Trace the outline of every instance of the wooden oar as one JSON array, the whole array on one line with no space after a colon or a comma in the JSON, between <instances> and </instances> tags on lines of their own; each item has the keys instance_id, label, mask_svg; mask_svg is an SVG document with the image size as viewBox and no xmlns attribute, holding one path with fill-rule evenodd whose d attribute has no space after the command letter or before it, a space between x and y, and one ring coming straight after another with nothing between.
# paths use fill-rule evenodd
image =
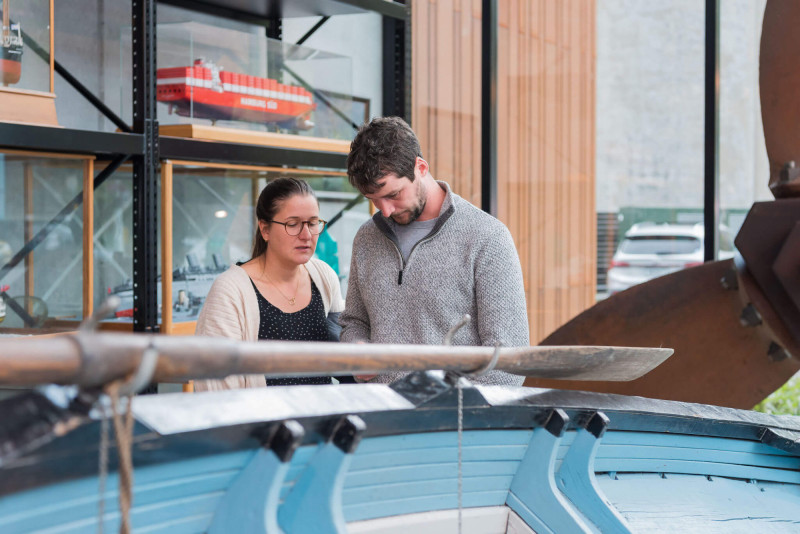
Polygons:
<instances>
[{"instance_id":1,"label":"wooden oar","mask_svg":"<svg viewBox=\"0 0 800 534\"><path fill-rule=\"evenodd\" d=\"M492 361L495 349L491 347L280 342L237 342L225 339L122 334L82 334L45 339L15 338L0 340L0 385L28 385L45 383L74 384L86 387L97 386L135 373L146 349L151 346L159 356L152 381L160 382L179 382L192 379L219 378L235 374L262 374L270 376L306 376L348 373L367 374L391 371L408 371L437 369L469 372L484 368ZM577 346L537 346L500 348L495 369L526 376L556 379L628 381L640 377L660 364L672 354L672 349Z\"/></svg>"}]
</instances>

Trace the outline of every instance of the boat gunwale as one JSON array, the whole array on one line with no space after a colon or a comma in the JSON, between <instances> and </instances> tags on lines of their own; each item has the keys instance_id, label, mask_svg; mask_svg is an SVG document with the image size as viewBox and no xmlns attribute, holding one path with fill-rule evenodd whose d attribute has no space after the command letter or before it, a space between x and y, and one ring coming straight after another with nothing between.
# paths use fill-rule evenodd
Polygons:
<instances>
[{"instance_id":1,"label":"boat gunwale","mask_svg":"<svg viewBox=\"0 0 800 534\"><path fill-rule=\"evenodd\" d=\"M602 411L610 418L609 431L648 432L742 440L761 443L767 429L800 434L800 417L775 416L737 409L609 394L478 385L465 399L463 424L464 431L485 430L531 430L541 425L554 407L563 409L571 419L567 430L579 428L594 412ZM258 437L270 426L288 418L269 418L269 403L264 403L264 416L260 420L173 433L160 433L146 424L148 408L170 413L170 405L187 394L169 394L135 398L134 465L142 467L226 453L257 449L260 445ZM95 474L100 422L84 416L75 429L27 451L17 458L4 463L0 455L0 496ZM338 403L327 403L328 414L305 415L300 411L290 418L298 421L306 431L302 446L323 443L332 422L345 415L356 414L368 425L363 438L455 431L457 426L455 391L450 389L432 402L413 408L363 411L364 399L354 395L337 395ZM327 388L344 388L352 394L365 389L376 398L400 397L391 387L371 385L367 388L357 386L293 386L293 392L305 387L304 396L317 391L320 397ZM194 394L191 399L208 401L223 407L225 397L258 396L259 390ZM790 448L774 448L775 454L799 456L800 451ZM268 388L259 391L261 395L280 395L283 388ZM109 471L116 470L116 455L112 450L109 455ZM72 413L65 411L61 415L75 417ZM196 409L201 410L204 402L198 402ZM0 422L0 437L4 433Z\"/></svg>"}]
</instances>

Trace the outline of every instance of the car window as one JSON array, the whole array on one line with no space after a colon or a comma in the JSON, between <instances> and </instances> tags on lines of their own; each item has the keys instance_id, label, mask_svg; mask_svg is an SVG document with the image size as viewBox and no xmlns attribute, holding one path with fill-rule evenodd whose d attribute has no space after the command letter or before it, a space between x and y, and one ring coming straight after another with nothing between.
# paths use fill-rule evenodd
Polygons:
<instances>
[{"instance_id":1,"label":"car window","mask_svg":"<svg viewBox=\"0 0 800 534\"><path fill-rule=\"evenodd\" d=\"M637 236L625 238L620 247L620 251L629 254L655 254L659 255L674 254L688 254L699 251L702 246L700 240L694 237L688 236Z\"/></svg>"},{"instance_id":2,"label":"car window","mask_svg":"<svg viewBox=\"0 0 800 534\"><path fill-rule=\"evenodd\" d=\"M719 237L720 240L719 247L721 251L730 252L734 250L733 242L732 241L731 236L727 231L720 230Z\"/></svg>"}]
</instances>

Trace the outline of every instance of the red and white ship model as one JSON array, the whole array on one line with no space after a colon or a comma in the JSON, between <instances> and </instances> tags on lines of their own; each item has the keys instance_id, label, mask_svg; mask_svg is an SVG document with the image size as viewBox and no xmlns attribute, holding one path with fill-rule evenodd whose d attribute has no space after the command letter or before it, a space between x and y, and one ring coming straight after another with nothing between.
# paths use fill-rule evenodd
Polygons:
<instances>
[{"instance_id":1,"label":"red and white ship model","mask_svg":"<svg viewBox=\"0 0 800 534\"><path fill-rule=\"evenodd\" d=\"M308 118L316 106L311 93L302 87L282 84L272 79L228 72L211 62L201 59L196 59L193 66L162 68L157 70L157 100L169 104L170 112L183 116L215 120L233 120L263 123L277 123L280 127L307 130L315 125Z\"/></svg>"}]
</instances>

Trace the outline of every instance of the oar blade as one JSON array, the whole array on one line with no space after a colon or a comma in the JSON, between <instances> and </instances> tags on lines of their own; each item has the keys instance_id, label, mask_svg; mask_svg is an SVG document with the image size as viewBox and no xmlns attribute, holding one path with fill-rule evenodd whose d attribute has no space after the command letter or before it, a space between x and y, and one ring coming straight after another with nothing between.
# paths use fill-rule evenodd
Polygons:
<instances>
[{"instance_id":1,"label":"oar blade","mask_svg":"<svg viewBox=\"0 0 800 534\"><path fill-rule=\"evenodd\" d=\"M516 365L507 363L503 366L507 371L530 377L566 380L597 381L628 381L636 379L654 369L673 354L673 350L668 348L652 348L597 346L535 346L537 347L507 349L515 354L505 362L517 361Z\"/></svg>"}]
</instances>

